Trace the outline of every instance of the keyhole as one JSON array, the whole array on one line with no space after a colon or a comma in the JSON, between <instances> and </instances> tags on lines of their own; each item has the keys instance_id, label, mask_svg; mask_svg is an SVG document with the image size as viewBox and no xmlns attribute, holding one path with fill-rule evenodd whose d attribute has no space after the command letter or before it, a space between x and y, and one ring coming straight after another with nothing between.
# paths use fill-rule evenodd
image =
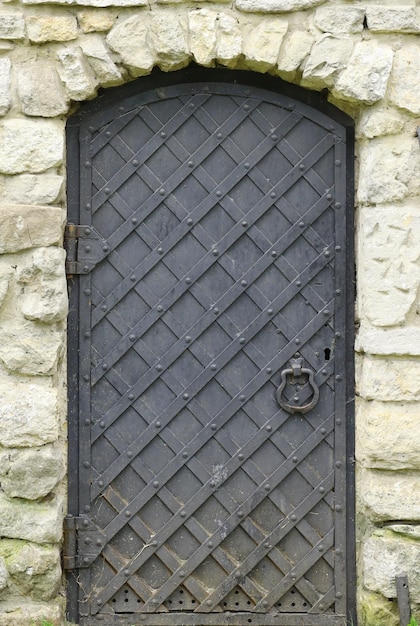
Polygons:
<instances>
[{"instance_id":1,"label":"keyhole","mask_svg":"<svg viewBox=\"0 0 420 626\"><path fill-rule=\"evenodd\" d=\"M325 361L329 361L330 359L331 353L331 349L329 348L325 348L324 351L324 355Z\"/></svg>"}]
</instances>

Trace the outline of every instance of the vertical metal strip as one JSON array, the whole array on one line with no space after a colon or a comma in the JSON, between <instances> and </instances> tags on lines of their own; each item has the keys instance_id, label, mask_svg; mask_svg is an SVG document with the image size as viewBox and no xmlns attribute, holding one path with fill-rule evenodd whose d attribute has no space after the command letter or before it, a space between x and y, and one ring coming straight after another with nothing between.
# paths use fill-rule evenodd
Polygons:
<instances>
[{"instance_id":1,"label":"vertical metal strip","mask_svg":"<svg viewBox=\"0 0 420 626\"><path fill-rule=\"evenodd\" d=\"M90 489L91 477L91 391L90 380L91 358L90 352L91 348L90 334L91 318L90 308L91 298L91 273L79 276L79 321L78 336L79 358L79 514L89 515L91 507ZM80 221L87 225L92 225L91 210L92 180L92 169L90 156L91 136L83 126L80 133ZM85 591L91 589L91 568L79 570L79 615L88 615L90 602L87 598L89 594Z\"/></svg>"}]
</instances>

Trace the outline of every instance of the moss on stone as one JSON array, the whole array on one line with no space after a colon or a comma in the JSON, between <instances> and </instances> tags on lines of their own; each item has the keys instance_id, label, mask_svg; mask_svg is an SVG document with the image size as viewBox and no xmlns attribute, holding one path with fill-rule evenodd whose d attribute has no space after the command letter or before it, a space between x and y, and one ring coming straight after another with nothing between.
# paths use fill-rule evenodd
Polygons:
<instances>
[{"instance_id":1,"label":"moss on stone","mask_svg":"<svg viewBox=\"0 0 420 626\"><path fill-rule=\"evenodd\" d=\"M361 622L362 626L398 626L399 622L396 602L384 597L380 594L364 592L361 598L360 604Z\"/></svg>"}]
</instances>

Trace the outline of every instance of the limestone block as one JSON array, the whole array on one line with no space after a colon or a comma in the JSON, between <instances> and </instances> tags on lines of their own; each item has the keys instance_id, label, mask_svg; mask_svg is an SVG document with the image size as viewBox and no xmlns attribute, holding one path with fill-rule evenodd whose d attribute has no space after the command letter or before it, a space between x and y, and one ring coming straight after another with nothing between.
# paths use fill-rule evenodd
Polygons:
<instances>
[{"instance_id":1,"label":"limestone block","mask_svg":"<svg viewBox=\"0 0 420 626\"><path fill-rule=\"evenodd\" d=\"M359 498L369 518L375 522L381 522L395 520L420 521L420 501L418 497L420 486L420 473L408 472L387 472L366 469L361 472L359 483Z\"/></svg>"},{"instance_id":2,"label":"limestone block","mask_svg":"<svg viewBox=\"0 0 420 626\"><path fill-rule=\"evenodd\" d=\"M19 13L13 14L15 13L0 11L0 39L13 40L17 40L25 38L25 23L23 15Z\"/></svg>"},{"instance_id":3,"label":"limestone block","mask_svg":"<svg viewBox=\"0 0 420 626\"><path fill-rule=\"evenodd\" d=\"M395 54L393 69L390 81L389 98L391 103L416 115L420 115L420 56L418 44L413 44L405 43ZM401 77L405 78L402 81Z\"/></svg>"},{"instance_id":4,"label":"limestone block","mask_svg":"<svg viewBox=\"0 0 420 626\"><path fill-rule=\"evenodd\" d=\"M360 396L368 400L397 401L406 401L411 402L420 400L420 361L417 359L406 359L402 358L396 359L385 359L373 357L366 355L362 360L359 373L358 388L358 392Z\"/></svg>"},{"instance_id":5,"label":"limestone block","mask_svg":"<svg viewBox=\"0 0 420 626\"><path fill-rule=\"evenodd\" d=\"M47 496L64 476L65 466L62 452L57 446L46 445L41 447L25 449L0 450L0 482L5 493L9 497L15 497L33 500Z\"/></svg>"},{"instance_id":6,"label":"limestone block","mask_svg":"<svg viewBox=\"0 0 420 626\"><path fill-rule=\"evenodd\" d=\"M105 32L111 29L115 22L116 16L112 10L106 10L84 9L86 10L79 11L77 15L80 28L84 33L99 32Z\"/></svg>"},{"instance_id":7,"label":"limestone block","mask_svg":"<svg viewBox=\"0 0 420 626\"><path fill-rule=\"evenodd\" d=\"M47 246L56 244L60 242L62 238L65 216L62 210L56 207L19 205L4 205L0 207L0 254L11 253L26 249Z\"/></svg>"},{"instance_id":8,"label":"limestone block","mask_svg":"<svg viewBox=\"0 0 420 626\"><path fill-rule=\"evenodd\" d=\"M420 190L420 181L418 175L420 163L420 152L417 138L400 135L373 140L360 146L359 181L357 196L358 201L363 204L373 204L388 203L400 200L409 195L417 195Z\"/></svg>"},{"instance_id":9,"label":"limestone block","mask_svg":"<svg viewBox=\"0 0 420 626\"><path fill-rule=\"evenodd\" d=\"M29 321L24 324L18 319L14 324L10 322L0 327L0 360L6 369L10 372L35 376L51 376L56 370L59 358L62 354L64 338L62 330L53 326L49 327ZM26 445L37 445L51 440L48 435L47 440L38 439L35 444L31 443ZM13 425L10 421L7 426L13 429Z\"/></svg>"},{"instance_id":10,"label":"limestone block","mask_svg":"<svg viewBox=\"0 0 420 626\"><path fill-rule=\"evenodd\" d=\"M35 14L26 16L26 23L28 38L35 43L43 43L51 41L55 41L62 42L76 39L78 35L77 22L76 17L69 13L61 13L59 14Z\"/></svg>"},{"instance_id":11,"label":"limestone block","mask_svg":"<svg viewBox=\"0 0 420 626\"><path fill-rule=\"evenodd\" d=\"M418 525L402 524L388 524L387 528L395 533L403 535L403 536L418 540L420 539L420 528Z\"/></svg>"},{"instance_id":12,"label":"limestone block","mask_svg":"<svg viewBox=\"0 0 420 626\"><path fill-rule=\"evenodd\" d=\"M286 12L312 8L323 4L328 0L236 0L235 3L236 7L240 10L248 12L267 13Z\"/></svg>"},{"instance_id":13,"label":"limestone block","mask_svg":"<svg viewBox=\"0 0 420 626\"><path fill-rule=\"evenodd\" d=\"M393 52L390 46L370 40L357 43L344 71L340 75L333 90L333 95L338 98L353 101L361 101L370 104L381 100L385 94L392 66L393 58Z\"/></svg>"},{"instance_id":14,"label":"limestone block","mask_svg":"<svg viewBox=\"0 0 420 626\"><path fill-rule=\"evenodd\" d=\"M10 59L6 57L7 58L0 58L0 117L6 114L10 108L11 104L11 63Z\"/></svg>"},{"instance_id":15,"label":"limestone block","mask_svg":"<svg viewBox=\"0 0 420 626\"><path fill-rule=\"evenodd\" d=\"M403 130L405 120L402 115L395 110L381 105L374 105L371 107L367 108L362 112L357 124L356 133L357 137L371 138L382 136L398 134Z\"/></svg>"},{"instance_id":16,"label":"limestone block","mask_svg":"<svg viewBox=\"0 0 420 626\"><path fill-rule=\"evenodd\" d=\"M309 56L304 65L303 72L304 85L309 87L320 88L333 85L339 72L347 65L349 57L353 48L353 41L348 37L339 37L329 34L325 34L313 45Z\"/></svg>"},{"instance_id":17,"label":"limestone block","mask_svg":"<svg viewBox=\"0 0 420 626\"><path fill-rule=\"evenodd\" d=\"M15 447L38 446L56 441L59 434L59 427L57 415L58 409L57 392L48 385L45 380L39 379L29 382L28 379L19 377L13 378L2 375L0 379L0 444L5 447Z\"/></svg>"},{"instance_id":18,"label":"limestone block","mask_svg":"<svg viewBox=\"0 0 420 626\"><path fill-rule=\"evenodd\" d=\"M108 34L106 39L108 44L113 51L119 54L123 63L127 68L132 76L141 76L149 73L153 68L155 61L154 55L150 49L147 40L148 27L147 14L142 12L128 18L123 21L118 21Z\"/></svg>"},{"instance_id":19,"label":"limestone block","mask_svg":"<svg viewBox=\"0 0 420 626\"><path fill-rule=\"evenodd\" d=\"M186 66L190 60L190 54L188 46L186 29L183 24L177 13L160 12L152 12L150 18L149 43L151 49L153 50L157 65L164 71L176 70Z\"/></svg>"},{"instance_id":20,"label":"limestone block","mask_svg":"<svg viewBox=\"0 0 420 626\"><path fill-rule=\"evenodd\" d=\"M6 269L5 272L0 275L0 308L1 308L6 298L8 292L10 280L12 273L12 269Z\"/></svg>"},{"instance_id":21,"label":"limestone block","mask_svg":"<svg viewBox=\"0 0 420 626\"><path fill-rule=\"evenodd\" d=\"M46 601L58 594L61 580L60 552L58 546L42 545L11 539L3 539L0 543L0 557L6 564L12 582L16 587L21 596L29 596L33 598Z\"/></svg>"},{"instance_id":22,"label":"limestone block","mask_svg":"<svg viewBox=\"0 0 420 626\"><path fill-rule=\"evenodd\" d=\"M97 80L101 86L106 87L114 86L123 83L123 78L122 73L112 60L111 56L100 35L88 35L80 40L80 46L89 63L95 75Z\"/></svg>"},{"instance_id":23,"label":"limestone block","mask_svg":"<svg viewBox=\"0 0 420 626\"><path fill-rule=\"evenodd\" d=\"M190 50L193 55L195 61L200 65L208 67L212 65L217 54L216 49L217 44L216 29L216 22L218 15L216 11L208 9L191 10L188 15Z\"/></svg>"},{"instance_id":24,"label":"limestone block","mask_svg":"<svg viewBox=\"0 0 420 626\"><path fill-rule=\"evenodd\" d=\"M420 283L420 209L415 207L402 209L391 207L376 207L371 209L365 208L361 214L360 223L359 288L362 312L374 326L394 326L403 323L415 301Z\"/></svg>"},{"instance_id":25,"label":"limestone block","mask_svg":"<svg viewBox=\"0 0 420 626\"><path fill-rule=\"evenodd\" d=\"M0 492L0 535L5 538L22 539L42 544L47 543L56 543L60 541L62 536L62 528L64 513L64 499L58 496L54 496L47 501L45 500L36 502L14 498L8 498L4 493Z\"/></svg>"},{"instance_id":26,"label":"limestone block","mask_svg":"<svg viewBox=\"0 0 420 626\"><path fill-rule=\"evenodd\" d=\"M55 602L31 601L28 597L23 603L21 597L16 597L10 596L6 599L3 599L1 604L0 621L0 626L22 626L40 624L47 622L56 625L65 623L62 598Z\"/></svg>"},{"instance_id":27,"label":"limestone block","mask_svg":"<svg viewBox=\"0 0 420 626\"><path fill-rule=\"evenodd\" d=\"M415 403L407 403L403 404L395 402L359 401L356 415L357 458L359 463L368 468L387 470L420 470L419 406Z\"/></svg>"},{"instance_id":28,"label":"limestone block","mask_svg":"<svg viewBox=\"0 0 420 626\"><path fill-rule=\"evenodd\" d=\"M388 531L376 531L374 535L365 541L362 555L364 576L364 584L366 588L379 593L389 598L395 598L396 594L395 587L395 577L404 574L408 574L410 589L410 598L413 603L418 603L420 599L420 543L412 541L405 541Z\"/></svg>"},{"instance_id":29,"label":"limestone block","mask_svg":"<svg viewBox=\"0 0 420 626\"><path fill-rule=\"evenodd\" d=\"M334 34L347 33L356 33L363 31L363 23L365 14L365 10L361 8L349 6L344 6L329 7L327 6L316 9L314 17L314 23L321 31Z\"/></svg>"},{"instance_id":30,"label":"limestone block","mask_svg":"<svg viewBox=\"0 0 420 626\"><path fill-rule=\"evenodd\" d=\"M366 7L366 17L369 30L376 32L393 32L416 33L420 32L420 23L419 16L414 7L406 6L398 6L396 2L393 6L384 6L378 5Z\"/></svg>"},{"instance_id":31,"label":"limestone block","mask_svg":"<svg viewBox=\"0 0 420 626\"><path fill-rule=\"evenodd\" d=\"M282 42L288 28L288 22L279 18L273 18L267 19L262 19L257 25L253 25L244 35L243 44L243 53L245 57L247 68L260 72L265 72L272 68L276 65L279 55Z\"/></svg>"},{"instance_id":32,"label":"limestone block","mask_svg":"<svg viewBox=\"0 0 420 626\"><path fill-rule=\"evenodd\" d=\"M297 70L309 54L314 42L314 36L304 31L294 31L286 36L282 44L278 61L278 72L293 72Z\"/></svg>"},{"instance_id":33,"label":"limestone block","mask_svg":"<svg viewBox=\"0 0 420 626\"><path fill-rule=\"evenodd\" d=\"M8 586L8 574L5 561L3 557L0 556L0 592Z\"/></svg>"},{"instance_id":34,"label":"limestone block","mask_svg":"<svg viewBox=\"0 0 420 626\"><path fill-rule=\"evenodd\" d=\"M37 173L61 165L63 161L64 141L64 122L60 120L45 120L13 119L0 120L0 173L8 174L31 173Z\"/></svg>"},{"instance_id":35,"label":"limestone block","mask_svg":"<svg viewBox=\"0 0 420 626\"><path fill-rule=\"evenodd\" d=\"M58 68L58 72L61 79L65 84L68 96L72 99L78 101L92 98L96 93L98 82L89 64L80 47L68 48L60 49L57 55L60 62Z\"/></svg>"},{"instance_id":36,"label":"limestone block","mask_svg":"<svg viewBox=\"0 0 420 626\"><path fill-rule=\"evenodd\" d=\"M29 116L54 117L64 114L68 111L69 105L69 101L66 95L64 87L59 78L56 69L56 63L51 59L39 57L35 59L21 64L17 67L18 92L21 100L22 112Z\"/></svg>"},{"instance_id":37,"label":"limestone block","mask_svg":"<svg viewBox=\"0 0 420 626\"><path fill-rule=\"evenodd\" d=\"M65 271L65 261L66 253L63 249L55 247L35 249L29 263L20 267L17 276L18 283L24 284L23 293L20 297L22 313L27 320L38 321L47 324L55 323L65 319L68 311L67 285Z\"/></svg>"},{"instance_id":38,"label":"limestone block","mask_svg":"<svg viewBox=\"0 0 420 626\"><path fill-rule=\"evenodd\" d=\"M142 7L147 4L147 0L75 0L22 0L22 5L40 5L38 4L48 5L52 4L57 5L81 5L84 7L96 7L100 8L115 7Z\"/></svg>"},{"instance_id":39,"label":"limestone block","mask_svg":"<svg viewBox=\"0 0 420 626\"><path fill-rule=\"evenodd\" d=\"M365 626L400 626L397 602L384 597L382 594L370 592L364 589L359 589L358 600L360 622Z\"/></svg>"},{"instance_id":40,"label":"limestone block","mask_svg":"<svg viewBox=\"0 0 420 626\"><path fill-rule=\"evenodd\" d=\"M56 202L60 194L63 184L63 176L51 173L45 173L36 175L30 174L26 174L11 176L4 176L0 175L0 196L1 202L7 204L11 203L31 205L44 205ZM2 210L0 208L0 215Z\"/></svg>"},{"instance_id":41,"label":"limestone block","mask_svg":"<svg viewBox=\"0 0 420 626\"><path fill-rule=\"evenodd\" d=\"M412 326L408 326L404 328L396 328L380 329L371 327L366 324L362 324L357 334L355 346L357 351L375 355L420 356L420 328Z\"/></svg>"},{"instance_id":42,"label":"limestone block","mask_svg":"<svg viewBox=\"0 0 420 626\"><path fill-rule=\"evenodd\" d=\"M235 67L242 52L242 32L236 16L225 11L219 13L218 28L218 38L216 55L217 57L217 62L228 67Z\"/></svg>"}]
</instances>

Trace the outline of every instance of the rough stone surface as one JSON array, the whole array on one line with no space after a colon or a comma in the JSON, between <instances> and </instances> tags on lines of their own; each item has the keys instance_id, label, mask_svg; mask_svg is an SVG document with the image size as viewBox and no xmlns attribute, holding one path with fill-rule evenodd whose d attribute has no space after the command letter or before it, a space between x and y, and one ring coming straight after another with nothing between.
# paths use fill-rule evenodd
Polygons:
<instances>
[{"instance_id":1,"label":"rough stone surface","mask_svg":"<svg viewBox=\"0 0 420 626\"><path fill-rule=\"evenodd\" d=\"M287 35L283 41L278 61L278 73L285 72L295 72L306 58L308 55L314 42L314 36L304 31L295 31Z\"/></svg>"},{"instance_id":2,"label":"rough stone surface","mask_svg":"<svg viewBox=\"0 0 420 626\"><path fill-rule=\"evenodd\" d=\"M395 202L403 199L409 195L417 195L420 190L420 181L417 175L420 163L419 143L417 138L401 135L397 138L389 137L378 140L373 140L361 146L360 151L359 174L359 183L357 193L357 198L360 203L377 204Z\"/></svg>"},{"instance_id":3,"label":"rough stone surface","mask_svg":"<svg viewBox=\"0 0 420 626\"><path fill-rule=\"evenodd\" d=\"M420 280L420 258L418 246L420 239L420 210L414 206L410 208L395 208L391 207L364 209L361 218L361 244L359 272L359 283L361 287L360 304L367 319L375 326L393 326L401 324L406 318L417 297ZM397 181L399 185L404 183Z\"/></svg>"},{"instance_id":4,"label":"rough stone surface","mask_svg":"<svg viewBox=\"0 0 420 626\"><path fill-rule=\"evenodd\" d=\"M57 402L57 393L47 381L36 379L30 381L24 378L12 379L3 375L0 378L0 445L7 447L20 447L37 446L56 441L59 435L59 426L57 416L58 409Z\"/></svg>"},{"instance_id":5,"label":"rough stone surface","mask_svg":"<svg viewBox=\"0 0 420 626\"><path fill-rule=\"evenodd\" d=\"M216 11L208 9L199 9L194 11L190 11L188 15L189 41L190 49L197 64L208 67L212 65L216 55L216 49L217 41L215 24L218 16Z\"/></svg>"},{"instance_id":6,"label":"rough stone surface","mask_svg":"<svg viewBox=\"0 0 420 626\"><path fill-rule=\"evenodd\" d=\"M4 205L0 207L0 254L17 252L28 248L41 247L58 244L62 239L65 216L62 210L58 207L54 207L23 205ZM58 182L54 180L55 186Z\"/></svg>"},{"instance_id":7,"label":"rough stone surface","mask_svg":"<svg viewBox=\"0 0 420 626\"><path fill-rule=\"evenodd\" d=\"M153 51L155 56L157 65L164 71L176 70L186 66L190 60L190 56L187 39L186 24L184 26L177 14L168 14L165 12L156 12L151 15L150 21L149 44Z\"/></svg>"},{"instance_id":8,"label":"rough stone surface","mask_svg":"<svg viewBox=\"0 0 420 626\"><path fill-rule=\"evenodd\" d=\"M42 324L26 321L22 315L23 323L17 318L14 322L10 320L0 328L0 361L9 372L14 372L18 374L49 376L55 372L64 344L64 335L60 328L51 327L47 331ZM8 423L8 428L12 429L12 422Z\"/></svg>"},{"instance_id":9,"label":"rough stone surface","mask_svg":"<svg viewBox=\"0 0 420 626\"><path fill-rule=\"evenodd\" d=\"M311 8L324 4L327 0L236 0L235 4L238 9L248 12L268 13L285 12Z\"/></svg>"},{"instance_id":10,"label":"rough stone surface","mask_svg":"<svg viewBox=\"0 0 420 626\"><path fill-rule=\"evenodd\" d=\"M383 106L379 104L363 111L357 125L356 130L357 136L370 139L381 136L394 135L402 132L404 127L405 120L401 114L394 109Z\"/></svg>"},{"instance_id":11,"label":"rough stone surface","mask_svg":"<svg viewBox=\"0 0 420 626\"><path fill-rule=\"evenodd\" d=\"M379 44L374 41L363 41L356 44L354 51L345 68L336 82L333 92L335 96L345 99L365 102L370 104L378 101L384 97L386 90L393 60L393 52L391 47L387 45Z\"/></svg>"},{"instance_id":12,"label":"rough stone surface","mask_svg":"<svg viewBox=\"0 0 420 626\"><path fill-rule=\"evenodd\" d=\"M123 77L120 69L114 63L109 51L105 45L102 38L98 35L87 35L81 42L81 47L97 80L102 87L108 87L117 85L123 83Z\"/></svg>"},{"instance_id":13,"label":"rough stone surface","mask_svg":"<svg viewBox=\"0 0 420 626\"><path fill-rule=\"evenodd\" d=\"M16 13L5 12L1 11L0 14L0 39L15 40L23 39L25 36L25 21L23 15Z\"/></svg>"},{"instance_id":14,"label":"rough stone surface","mask_svg":"<svg viewBox=\"0 0 420 626\"><path fill-rule=\"evenodd\" d=\"M106 32L114 25L116 17L113 10L104 10L86 9L78 12L77 16L80 28L84 33L101 32Z\"/></svg>"},{"instance_id":15,"label":"rough stone surface","mask_svg":"<svg viewBox=\"0 0 420 626\"><path fill-rule=\"evenodd\" d=\"M420 540L420 525L400 524L389 524L386 528L397 534L401 534L406 537L413 539Z\"/></svg>"},{"instance_id":16,"label":"rough stone surface","mask_svg":"<svg viewBox=\"0 0 420 626\"><path fill-rule=\"evenodd\" d=\"M51 41L67 41L76 39L78 34L76 17L69 13L62 13L57 15L45 14L41 14L27 15L26 22L28 38L35 43L43 43Z\"/></svg>"},{"instance_id":17,"label":"rough stone surface","mask_svg":"<svg viewBox=\"0 0 420 626\"><path fill-rule=\"evenodd\" d=\"M12 176L4 176L0 175L0 204L10 205L11 203L29 205L45 205L55 203L59 197L63 184L63 175L45 173L36 175L32 174L24 174ZM0 207L0 215L5 212ZM54 243L50 241L45 243ZM45 245L44 241L41 245Z\"/></svg>"},{"instance_id":18,"label":"rough stone surface","mask_svg":"<svg viewBox=\"0 0 420 626\"><path fill-rule=\"evenodd\" d=\"M9 289L9 285L12 274L12 268L8 268L10 269L4 271L0 277L0 308L1 308L6 298Z\"/></svg>"},{"instance_id":19,"label":"rough stone surface","mask_svg":"<svg viewBox=\"0 0 420 626\"><path fill-rule=\"evenodd\" d=\"M140 13L122 21L116 24L109 33L107 37L107 43L113 51L119 54L123 63L127 68L132 76L141 76L149 73L154 66L155 58L148 45L147 37L148 31L147 19L144 13Z\"/></svg>"},{"instance_id":20,"label":"rough stone surface","mask_svg":"<svg viewBox=\"0 0 420 626\"><path fill-rule=\"evenodd\" d=\"M61 165L63 161L64 141L63 131L64 125L60 120L34 120L9 118L0 121L0 173L8 174L31 173L43 172L48 169Z\"/></svg>"},{"instance_id":21,"label":"rough stone surface","mask_svg":"<svg viewBox=\"0 0 420 626\"><path fill-rule=\"evenodd\" d=\"M64 320L68 313L67 300L67 285L65 273L65 261L66 253L62 248L40 248L34 251L29 263L18 270L18 282L25 286L21 298L21 310L26 319L49 324Z\"/></svg>"},{"instance_id":22,"label":"rough stone surface","mask_svg":"<svg viewBox=\"0 0 420 626\"><path fill-rule=\"evenodd\" d=\"M54 117L66 113L69 107L69 101L66 95L63 85L60 80L57 73L55 60L39 57L31 61L27 60L26 62L19 65L17 77L18 79L18 91L22 107L22 112L29 116Z\"/></svg>"},{"instance_id":23,"label":"rough stone surface","mask_svg":"<svg viewBox=\"0 0 420 626\"><path fill-rule=\"evenodd\" d=\"M304 85L315 88L322 88L328 85L333 85L339 72L346 66L349 57L353 48L353 42L351 38L347 37L339 37L329 34L325 34L318 39L312 48L309 57L304 65L303 72Z\"/></svg>"},{"instance_id":24,"label":"rough stone surface","mask_svg":"<svg viewBox=\"0 0 420 626\"><path fill-rule=\"evenodd\" d=\"M63 598L59 598L53 602L31 601L28 597L23 604L21 596L19 596L15 598L2 599L0 617L0 626L19 626L36 625L41 624L46 621L56 626L65 623L64 618L65 610Z\"/></svg>"},{"instance_id":25,"label":"rough stone surface","mask_svg":"<svg viewBox=\"0 0 420 626\"><path fill-rule=\"evenodd\" d=\"M368 28L374 32L395 32L416 33L420 32L420 17L414 6L368 6L366 9L366 16Z\"/></svg>"},{"instance_id":26,"label":"rough stone surface","mask_svg":"<svg viewBox=\"0 0 420 626\"><path fill-rule=\"evenodd\" d=\"M64 475L65 465L62 450L56 446L46 445L45 446L27 449L0 449L0 481L2 488L7 496L33 500L44 497L50 493Z\"/></svg>"},{"instance_id":27,"label":"rough stone surface","mask_svg":"<svg viewBox=\"0 0 420 626\"><path fill-rule=\"evenodd\" d=\"M242 48L242 34L237 17L225 11L220 13L216 28L218 25L218 35L217 50L216 54L217 58L217 62L228 67L235 67L241 54Z\"/></svg>"},{"instance_id":28,"label":"rough stone surface","mask_svg":"<svg viewBox=\"0 0 420 626\"><path fill-rule=\"evenodd\" d=\"M22 539L42 544L47 543L56 543L60 541L62 534L62 528L64 512L64 501L62 497L55 496L46 501L36 502L24 500L16 498L8 498L4 493L0 492L0 535L5 538Z\"/></svg>"},{"instance_id":29,"label":"rough stone surface","mask_svg":"<svg viewBox=\"0 0 420 626\"><path fill-rule=\"evenodd\" d=\"M257 26L251 26L244 36L243 47L243 52L247 61L247 67L251 70L261 72L265 72L272 68L276 65L279 56L281 44L288 28L288 22L279 18L262 19Z\"/></svg>"},{"instance_id":30,"label":"rough stone surface","mask_svg":"<svg viewBox=\"0 0 420 626\"><path fill-rule=\"evenodd\" d=\"M96 93L98 82L87 60L84 56L80 47L66 48L62 49L58 52L58 56L60 63L58 70L61 80L65 83L68 96L72 99L77 101L92 98Z\"/></svg>"},{"instance_id":31,"label":"rough stone surface","mask_svg":"<svg viewBox=\"0 0 420 626\"><path fill-rule=\"evenodd\" d=\"M368 538L363 549L363 565L365 586L372 591L381 593L384 597L395 598L395 577L401 575L409 573L410 596L412 601L416 603L420 602L420 543L411 541L405 541L388 531L376 531L372 537Z\"/></svg>"},{"instance_id":32,"label":"rough stone surface","mask_svg":"<svg viewBox=\"0 0 420 626\"><path fill-rule=\"evenodd\" d=\"M365 10L361 8L349 6L334 7L324 6L316 10L314 18L314 23L321 31L334 34L347 33L356 33L363 31L363 22L365 15Z\"/></svg>"},{"instance_id":33,"label":"rough stone surface","mask_svg":"<svg viewBox=\"0 0 420 626\"><path fill-rule=\"evenodd\" d=\"M418 44L406 44L400 49L396 51L390 84L389 97L390 101L397 106L410 112L416 115L420 115L420 57ZM404 76L404 80L400 79Z\"/></svg>"},{"instance_id":34,"label":"rough stone surface","mask_svg":"<svg viewBox=\"0 0 420 626\"><path fill-rule=\"evenodd\" d=\"M417 403L405 404L395 402L359 401L357 412L357 427L356 432L357 444L356 448L358 461L364 466L373 469L387 470L392 476L392 471L409 470L420 470L420 442L418 437L413 437L413 433L417 431L418 419L418 407ZM394 381L394 389L397 382Z\"/></svg>"},{"instance_id":35,"label":"rough stone surface","mask_svg":"<svg viewBox=\"0 0 420 626\"><path fill-rule=\"evenodd\" d=\"M1 58L0 61L0 114L1 116L5 115L8 111L11 105L11 62L9 58Z\"/></svg>"},{"instance_id":36,"label":"rough stone surface","mask_svg":"<svg viewBox=\"0 0 420 626\"><path fill-rule=\"evenodd\" d=\"M377 329L364 324L362 324L357 335L355 344L356 350L362 353L368 353L373 355L420 356L420 328L412 326L400 328Z\"/></svg>"},{"instance_id":37,"label":"rough stone surface","mask_svg":"<svg viewBox=\"0 0 420 626\"><path fill-rule=\"evenodd\" d=\"M393 520L420 521L420 502L418 496L420 485L420 472L387 472L366 469L362 471L358 482L360 499L367 512L369 518L376 522L392 521Z\"/></svg>"},{"instance_id":38,"label":"rough stone surface","mask_svg":"<svg viewBox=\"0 0 420 626\"><path fill-rule=\"evenodd\" d=\"M96 7L100 8L115 7L142 7L147 4L147 0L83 0L82 7ZM22 0L23 5L41 5L39 4L49 5L53 4L66 6L75 5L81 5L80 0Z\"/></svg>"},{"instance_id":39,"label":"rough stone surface","mask_svg":"<svg viewBox=\"0 0 420 626\"><path fill-rule=\"evenodd\" d=\"M10 578L11 586L13 585L22 596L28 595L32 598L46 601L54 597L59 591L61 572L59 546L44 546L17 540L3 539L0 543L0 558L5 562Z\"/></svg>"},{"instance_id":40,"label":"rough stone surface","mask_svg":"<svg viewBox=\"0 0 420 626\"><path fill-rule=\"evenodd\" d=\"M363 626L399 626L400 622L396 602L391 602L381 594L369 592L362 590L359 597L359 611L361 619L360 620Z\"/></svg>"},{"instance_id":41,"label":"rough stone surface","mask_svg":"<svg viewBox=\"0 0 420 626\"><path fill-rule=\"evenodd\" d=\"M3 557L0 557L0 592L8 586L8 574L5 561Z\"/></svg>"},{"instance_id":42,"label":"rough stone surface","mask_svg":"<svg viewBox=\"0 0 420 626\"><path fill-rule=\"evenodd\" d=\"M373 357L366 355L361 361L357 386L359 395L368 400L378 400L404 402L402 401L415 402L420 400L420 361L416 359L385 359ZM405 436L409 436L407 432Z\"/></svg>"}]
</instances>

